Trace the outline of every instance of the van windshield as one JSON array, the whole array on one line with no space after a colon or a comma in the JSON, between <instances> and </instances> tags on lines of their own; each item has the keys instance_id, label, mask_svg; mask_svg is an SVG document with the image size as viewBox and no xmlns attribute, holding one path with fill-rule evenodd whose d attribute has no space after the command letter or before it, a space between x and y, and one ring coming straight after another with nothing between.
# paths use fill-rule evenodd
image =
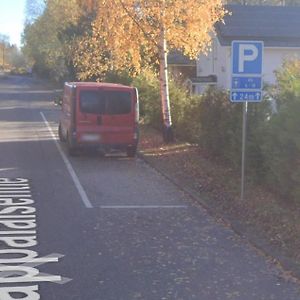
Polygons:
<instances>
[{"instance_id":1,"label":"van windshield","mask_svg":"<svg viewBox=\"0 0 300 300\"><path fill-rule=\"evenodd\" d=\"M80 109L82 113L101 114L112 115L129 114L131 111L131 92L115 91L80 91Z\"/></svg>"}]
</instances>

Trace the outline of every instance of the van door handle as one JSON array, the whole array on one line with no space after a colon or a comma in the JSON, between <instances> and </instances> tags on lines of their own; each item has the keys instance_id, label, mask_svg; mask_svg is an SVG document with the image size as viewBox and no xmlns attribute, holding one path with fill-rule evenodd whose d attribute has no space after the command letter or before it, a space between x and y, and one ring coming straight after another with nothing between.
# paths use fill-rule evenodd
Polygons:
<instances>
[{"instance_id":1,"label":"van door handle","mask_svg":"<svg viewBox=\"0 0 300 300\"><path fill-rule=\"evenodd\" d=\"M98 116L97 117L97 123L98 125L102 125L102 116L100 115Z\"/></svg>"}]
</instances>

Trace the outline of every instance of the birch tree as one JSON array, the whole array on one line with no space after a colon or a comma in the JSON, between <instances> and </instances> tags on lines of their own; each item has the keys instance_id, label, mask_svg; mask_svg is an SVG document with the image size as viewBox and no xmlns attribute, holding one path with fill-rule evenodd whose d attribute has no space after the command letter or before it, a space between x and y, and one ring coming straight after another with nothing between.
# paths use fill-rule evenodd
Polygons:
<instances>
[{"instance_id":1,"label":"birch tree","mask_svg":"<svg viewBox=\"0 0 300 300\"><path fill-rule=\"evenodd\" d=\"M166 143L173 140L169 93L168 88L167 55L169 49L177 49L192 58L196 58L198 54L209 50L214 24L222 19L226 12L223 7L222 0L108 0L98 0L98 13L93 25L93 32L89 39L85 39L84 43L95 50L99 48L99 54L107 50L111 66L115 70L128 70L134 73L139 73L145 64L153 62L153 56L159 64L159 70L163 123L163 136ZM95 56L96 51L90 52L86 50L86 55ZM83 53L82 61L85 61Z\"/></svg>"}]
</instances>

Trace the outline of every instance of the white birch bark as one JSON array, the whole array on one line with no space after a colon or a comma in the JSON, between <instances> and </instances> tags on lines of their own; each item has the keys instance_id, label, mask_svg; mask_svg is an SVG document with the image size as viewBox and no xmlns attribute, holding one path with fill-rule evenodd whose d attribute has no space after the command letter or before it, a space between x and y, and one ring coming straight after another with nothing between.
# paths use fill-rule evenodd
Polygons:
<instances>
[{"instance_id":1,"label":"white birch bark","mask_svg":"<svg viewBox=\"0 0 300 300\"><path fill-rule=\"evenodd\" d=\"M171 127L172 125L170 106L169 91L168 79L167 60L167 45L165 35L165 31L162 27L161 33L160 44L159 48L160 70L160 91L161 93L162 111L164 127L167 129Z\"/></svg>"}]
</instances>

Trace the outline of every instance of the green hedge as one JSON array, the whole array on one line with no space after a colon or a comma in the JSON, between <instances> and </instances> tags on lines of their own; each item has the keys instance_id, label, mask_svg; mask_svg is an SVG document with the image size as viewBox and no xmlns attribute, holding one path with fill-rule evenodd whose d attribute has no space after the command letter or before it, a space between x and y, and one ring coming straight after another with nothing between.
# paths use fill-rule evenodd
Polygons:
<instances>
[{"instance_id":1,"label":"green hedge","mask_svg":"<svg viewBox=\"0 0 300 300\"><path fill-rule=\"evenodd\" d=\"M265 162L268 169L267 176L267 182L270 186L270 187L283 196L300 202L300 102L298 97L295 101L289 103L288 107L272 117L268 126L268 130L263 145Z\"/></svg>"},{"instance_id":2,"label":"green hedge","mask_svg":"<svg viewBox=\"0 0 300 300\"><path fill-rule=\"evenodd\" d=\"M161 129L162 125L162 114L159 83L158 76L151 71L147 70L135 78L134 77L132 84L138 88L140 99L140 110L141 116L146 124L149 124L157 129ZM172 117L172 122L173 122L175 131L179 133L181 130L181 125L185 117L184 112L186 106L187 108L189 101L189 97L188 97L185 89L180 86L175 80L171 79L169 82L169 92L171 101L170 102Z\"/></svg>"},{"instance_id":3,"label":"green hedge","mask_svg":"<svg viewBox=\"0 0 300 300\"><path fill-rule=\"evenodd\" d=\"M139 77L134 78L132 84L137 88L139 92L140 104L140 112L141 118L143 118L145 123L150 125L158 129L162 128L161 127L161 106L160 97L159 82L156 76L151 71L147 70L138 76Z\"/></svg>"},{"instance_id":4,"label":"green hedge","mask_svg":"<svg viewBox=\"0 0 300 300\"><path fill-rule=\"evenodd\" d=\"M225 162L235 169L239 169L241 164L242 132L243 104L239 103L231 103L229 97L229 92L213 88L210 88L202 97L194 113L195 117L191 121L195 123L199 123L199 135L195 136L197 143L204 147L213 157L217 157ZM270 115L270 105L266 100L259 104L249 103L247 117L247 169L248 173L253 179L264 176L265 168L262 149L262 142L265 132L268 119Z\"/></svg>"},{"instance_id":5,"label":"green hedge","mask_svg":"<svg viewBox=\"0 0 300 300\"><path fill-rule=\"evenodd\" d=\"M278 105L278 114L271 111L271 102L267 98L261 103L249 103L248 108L247 137L247 174L248 178L267 185L277 193L291 200L300 202L300 90L300 61L286 63L283 69L277 73L278 84L272 94ZM228 91L211 88L204 94L200 96L191 96L178 82L170 79L170 96L172 117L175 134L180 139L201 145L214 158L220 159L238 171L241 163L242 127L242 103L230 103ZM132 80L132 84L138 88L140 96L140 105L141 115L145 122L160 130L162 124L159 82L155 74L148 70Z\"/></svg>"},{"instance_id":6,"label":"green hedge","mask_svg":"<svg viewBox=\"0 0 300 300\"><path fill-rule=\"evenodd\" d=\"M277 71L277 76L278 84L273 95L278 104L278 113L273 115L268 123L263 146L264 158L267 169L266 181L270 186L275 191L288 199L296 201L300 203L300 60L292 60L286 62L281 70Z\"/></svg>"}]
</instances>

